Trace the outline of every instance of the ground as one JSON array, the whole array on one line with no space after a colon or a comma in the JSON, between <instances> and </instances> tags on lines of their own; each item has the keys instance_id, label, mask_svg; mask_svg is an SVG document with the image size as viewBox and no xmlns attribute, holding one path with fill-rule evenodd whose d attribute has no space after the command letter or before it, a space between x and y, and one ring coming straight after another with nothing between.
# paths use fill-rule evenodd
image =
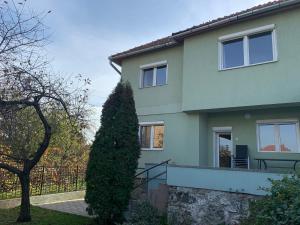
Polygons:
<instances>
[{"instance_id":1,"label":"ground","mask_svg":"<svg viewBox=\"0 0 300 225\"><path fill-rule=\"evenodd\" d=\"M79 200L75 200L65 201L54 203L38 205L39 207L52 210L68 213L77 215L84 216L88 217L89 216L86 210L87 206L88 205L84 202L85 201L81 199Z\"/></svg>"},{"instance_id":2,"label":"ground","mask_svg":"<svg viewBox=\"0 0 300 225\"><path fill-rule=\"evenodd\" d=\"M92 223L92 219L87 217L65 213L55 211L34 206L32 206L32 222L27 223L23 223L21 224L28 225L91 225ZM17 225L17 223L15 223L17 216L18 216L19 208L15 208L13 209L0 209L0 225Z\"/></svg>"}]
</instances>

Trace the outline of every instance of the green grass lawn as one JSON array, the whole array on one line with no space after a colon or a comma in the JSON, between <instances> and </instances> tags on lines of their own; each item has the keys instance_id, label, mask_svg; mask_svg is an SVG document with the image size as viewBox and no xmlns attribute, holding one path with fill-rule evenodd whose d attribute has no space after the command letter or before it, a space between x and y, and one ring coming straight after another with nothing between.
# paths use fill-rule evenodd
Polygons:
<instances>
[{"instance_id":1,"label":"green grass lawn","mask_svg":"<svg viewBox=\"0 0 300 225\"><path fill-rule=\"evenodd\" d=\"M81 216L58 212L37 207L32 206L31 209L32 221L28 223L21 223L21 224L28 225L91 225L93 221L89 218ZM12 209L0 209L0 225L13 225L20 224L15 222L18 216L19 210L19 208L14 208Z\"/></svg>"}]
</instances>

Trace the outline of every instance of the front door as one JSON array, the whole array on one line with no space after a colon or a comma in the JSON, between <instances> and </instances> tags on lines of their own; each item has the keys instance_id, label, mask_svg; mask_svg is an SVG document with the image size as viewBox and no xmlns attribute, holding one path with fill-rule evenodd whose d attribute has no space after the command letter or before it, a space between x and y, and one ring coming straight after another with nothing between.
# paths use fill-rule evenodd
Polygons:
<instances>
[{"instance_id":1,"label":"front door","mask_svg":"<svg viewBox=\"0 0 300 225\"><path fill-rule=\"evenodd\" d=\"M216 131L214 137L215 135L215 165L216 167L231 168L232 145L232 135L231 131Z\"/></svg>"}]
</instances>

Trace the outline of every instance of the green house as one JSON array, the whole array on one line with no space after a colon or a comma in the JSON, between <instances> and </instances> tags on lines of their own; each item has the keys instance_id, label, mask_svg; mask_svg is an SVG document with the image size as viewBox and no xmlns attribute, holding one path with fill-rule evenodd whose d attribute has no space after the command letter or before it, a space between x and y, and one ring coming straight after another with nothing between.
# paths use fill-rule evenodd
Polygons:
<instances>
[{"instance_id":1,"label":"green house","mask_svg":"<svg viewBox=\"0 0 300 225\"><path fill-rule=\"evenodd\" d=\"M169 36L114 55L109 58L112 64L120 66L122 79L130 82L134 91L137 112L140 124L140 138L142 150L139 166L144 167L148 163L158 163L171 158L170 164L185 167L220 168L229 169L240 166L234 163L238 148L245 149L245 159L250 158L241 167L246 170L286 170L281 168L293 169L298 167L297 163L300 158L299 124L300 112L300 0L281 0L262 5L211 21L174 33Z\"/></svg>"}]
</instances>

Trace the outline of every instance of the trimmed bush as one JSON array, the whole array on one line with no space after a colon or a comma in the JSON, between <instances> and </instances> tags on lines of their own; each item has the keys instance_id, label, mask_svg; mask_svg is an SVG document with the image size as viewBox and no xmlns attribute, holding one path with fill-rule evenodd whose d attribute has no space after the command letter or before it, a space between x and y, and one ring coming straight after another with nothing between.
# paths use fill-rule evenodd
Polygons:
<instances>
[{"instance_id":1,"label":"trimmed bush","mask_svg":"<svg viewBox=\"0 0 300 225\"><path fill-rule=\"evenodd\" d=\"M95 140L92 146L89 159L86 176L86 181L87 187L85 199L88 205L88 211L90 215L97 215L96 222L100 225L111 225L125 221L123 215L127 208L134 182L134 177L138 164L138 160L140 153L140 148L138 138L138 119L136 113L132 90L129 84L119 82L112 94L108 98L103 107L101 119L101 126L99 130L96 134Z\"/></svg>"},{"instance_id":2,"label":"trimmed bush","mask_svg":"<svg viewBox=\"0 0 300 225\"><path fill-rule=\"evenodd\" d=\"M300 224L300 180L298 174L290 177L285 177L281 180L271 180L272 185L270 189L265 189L270 193L265 197L250 203L250 215L248 219L241 224L246 225L296 225Z\"/></svg>"}]
</instances>

